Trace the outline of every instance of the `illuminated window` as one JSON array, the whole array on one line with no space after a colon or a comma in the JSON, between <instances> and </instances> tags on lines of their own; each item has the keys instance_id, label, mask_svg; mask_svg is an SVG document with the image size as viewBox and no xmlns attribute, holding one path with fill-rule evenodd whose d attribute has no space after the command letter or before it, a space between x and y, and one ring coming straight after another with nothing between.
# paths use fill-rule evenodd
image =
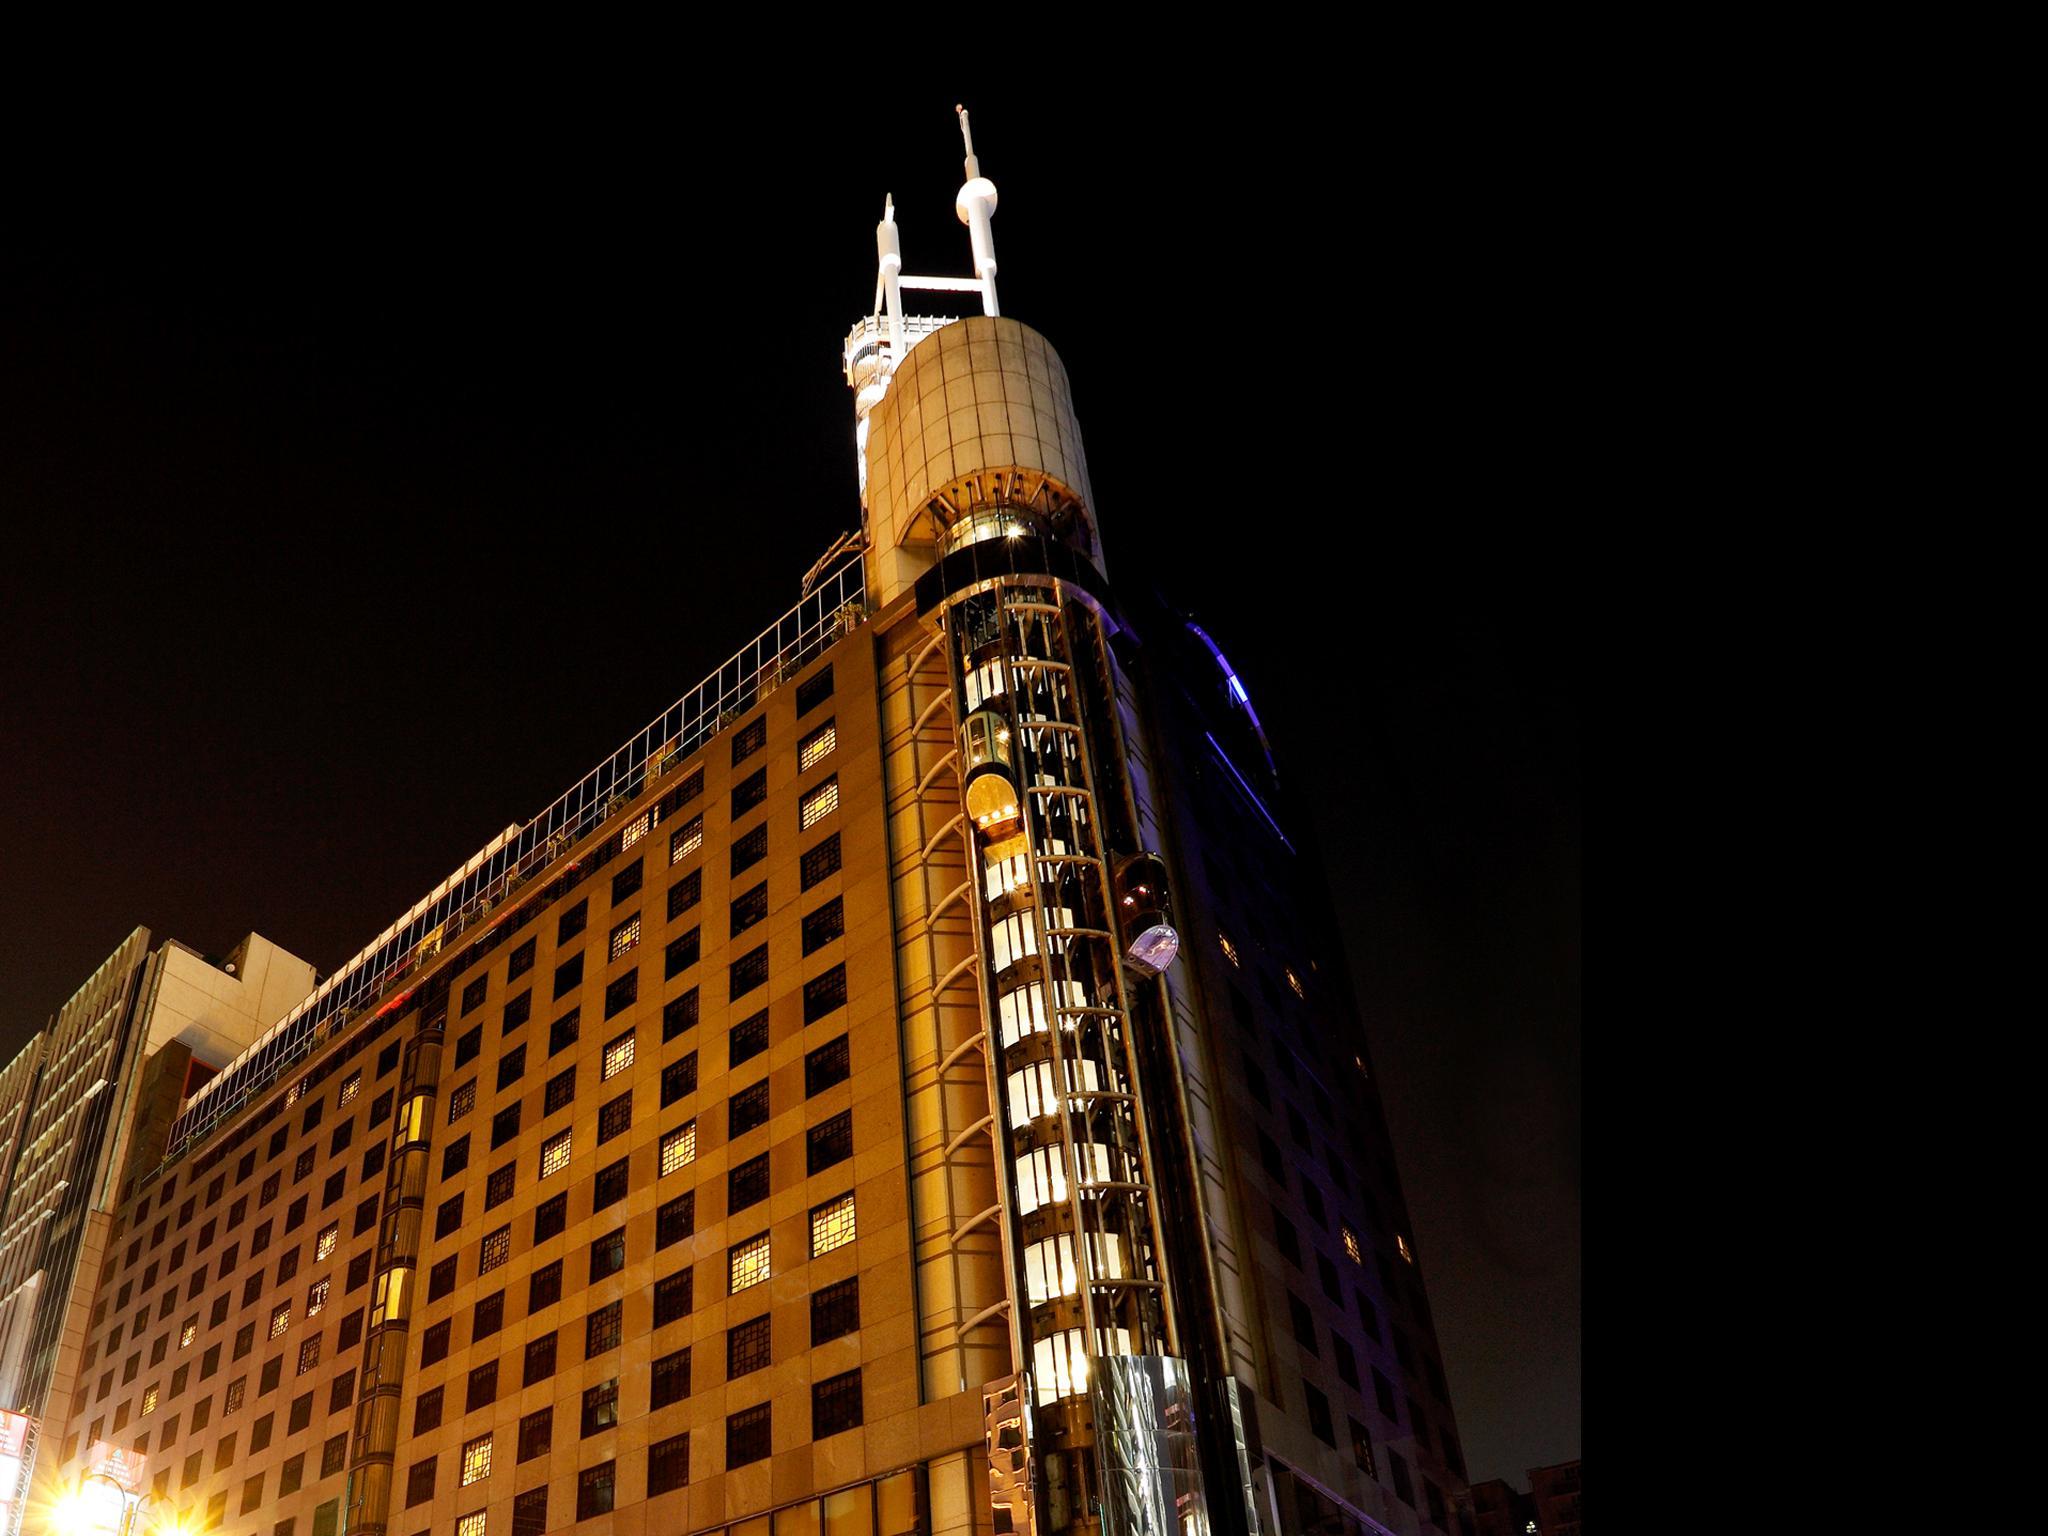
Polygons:
<instances>
[{"instance_id":1,"label":"illuminated window","mask_svg":"<svg viewBox=\"0 0 2048 1536\"><path fill-rule=\"evenodd\" d=\"M695 1161L697 1121L693 1120L663 1137L660 1143L659 1156L660 1175L664 1176L677 1171Z\"/></svg>"},{"instance_id":2,"label":"illuminated window","mask_svg":"<svg viewBox=\"0 0 2048 1536\"><path fill-rule=\"evenodd\" d=\"M568 1166L571 1154L571 1132L565 1130L545 1143L541 1149L540 1178L546 1178Z\"/></svg>"},{"instance_id":3,"label":"illuminated window","mask_svg":"<svg viewBox=\"0 0 2048 1536\"><path fill-rule=\"evenodd\" d=\"M491 1471L493 1438L490 1433L464 1443L461 1454L461 1486L469 1486L488 1477Z\"/></svg>"},{"instance_id":4,"label":"illuminated window","mask_svg":"<svg viewBox=\"0 0 2048 1536\"><path fill-rule=\"evenodd\" d=\"M770 1278L770 1239L766 1232L759 1236L733 1247L729 1259L729 1291L734 1294Z\"/></svg>"},{"instance_id":5,"label":"illuminated window","mask_svg":"<svg viewBox=\"0 0 2048 1536\"><path fill-rule=\"evenodd\" d=\"M455 1536L486 1536L486 1511L478 1511L460 1517L455 1528Z\"/></svg>"},{"instance_id":6,"label":"illuminated window","mask_svg":"<svg viewBox=\"0 0 2048 1536\"><path fill-rule=\"evenodd\" d=\"M652 814L649 810L636 818L623 829L621 835L621 852L629 849L648 834L652 826Z\"/></svg>"},{"instance_id":7,"label":"illuminated window","mask_svg":"<svg viewBox=\"0 0 2048 1536\"><path fill-rule=\"evenodd\" d=\"M358 1070L345 1079L340 1089L337 1101L337 1107L346 1107L354 1101L360 1090L362 1079L362 1071Z\"/></svg>"},{"instance_id":8,"label":"illuminated window","mask_svg":"<svg viewBox=\"0 0 2048 1536\"><path fill-rule=\"evenodd\" d=\"M1348 1257L1356 1264L1363 1266L1363 1259L1359 1242L1355 1233L1346 1225L1341 1231L1342 1241Z\"/></svg>"},{"instance_id":9,"label":"illuminated window","mask_svg":"<svg viewBox=\"0 0 2048 1536\"><path fill-rule=\"evenodd\" d=\"M246 1377L237 1379L229 1385L224 1399L223 1416L230 1416L242 1406L246 1390Z\"/></svg>"},{"instance_id":10,"label":"illuminated window","mask_svg":"<svg viewBox=\"0 0 2048 1536\"><path fill-rule=\"evenodd\" d=\"M1299 976L1290 968L1285 968L1284 972L1288 985L1297 996L1305 1000L1305 991Z\"/></svg>"},{"instance_id":11,"label":"illuminated window","mask_svg":"<svg viewBox=\"0 0 2048 1536\"><path fill-rule=\"evenodd\" d=\"M511 1237L509 1225L488 1234L482 1242L479 1269L480 1275L491 1271L507 1262L509 1258Z\"/></svg>"},{"instance_id":12,"label":"illuminated window","mask_svg":"<svg viewBox=\"0 0 2048 1536\"><path fill-rule=\"evenodd\" d=\"M603 1053L602 1079L607 1080L630 1067L635 1059L635 1034L628 1033L607 1044Z\"/></svg>"},{"instance_id":13,"label":"illuminated window","mask_svg":"<svg viewBox=\"0 0 2048 1536\"><path fill-rule=\"evenodd\" d=\"M306 1314L309 1318L318 1315L326 1306L331 1290L331 1278L323 1277L312 1284L308 1289Z\"/></svg>"},{"instance_id":14,"label":"illuminated window","mask_svg":"<svg viewBox=\"0 0 2048 1536\"><path fill-rule=\"evenodd\" d=\"M151 1384L146 1390L143 1397L141 1412L144 1417L153 1413L157 1405L159 1394L159 1387Z\"/></svg>"},{"instance_id":15,"label":"illuminated window","mask_svg":"<svg viewBox=\"0 0 2048 1536\"><path fill-rule=\"evenodd\" d=\"M836 811L839 805L839 787L835 775L800 798L799 805L800 830L807 830L815 826L826 816Z\"/></svg>"},{"instance_id":16,"label":"illuminated window","mask_svg":"<svg viewBox=\"0 0 2048 1536\"><path fill-rule=\"evenodd\" d=\"M823 726L802 740L799 749L799 771L805 771L813 767L836 749L836 723L828 720Z\"/></svg>"},{"instance_id":17,"label":"illuminated window","mask_svg":"<svg viewBox=\"0 0 2048 1536\"><path fill-rule=\"evenodd\" d=\"M811 1213L811 1253L814 1258L854 1241L856 1236L855 1206L853 1194L849 1193L835 1200L814 1208Z\"/></svg>"},{"instance_id":18,"label":"illuminated window","mask_svg":"<svg viewBox=\"0 0 2048 1536\"><path fill-rule=\"evenodd\" d=\"M703 839L703 818L700 814L672 833L670 845L671 865L697 852L701 848Z\"/></svg>"},{"instance_id":19,"label":"illuminated window","mask_svg":"<svg viewBox=\"0 0 2048 1536\"><path fill-rule=\"evenodd\" d=\"M187 1347L193 1343L196 1337L198 1325L197 1326L196 1318L185 1323L182 1327L179 1348Z\"/></svg>"},{"instance_id":20,"label":"illuminated window","mask_svg":"<svg viewBox=\"0 0 2048 1536\"><path fill-rule=\"evenodd\" d=\"M268 1337L275 1340L288 1330L291 1321L292 1307L289 1301L278 1305L271 1314Z\"/></svg>"},{"instance_id":21,"label":"illuminated window","mask_svg":"<svg viewBox=\"0 0 2048 1536\"><path fill-rule=\"evenodd\" d=\"M1235 966L1241 966L1241 960L1237 948L1228 935L1219 932L1219 943L1228 960Z\"/></svg>"},{"instance_id":22,"label":"illuminated window","mask_svg":"<svg viewBox=\"0 0 2048 1536\"><path fill-rule=\"evenodd\" d=\"M333 1253L337 1245L339 1227L337 1222L329 1225L320 1232L316 1241L315 1262L327 1260Z\"/></svg>"},{"instance_id":23,"label":"illuminated window","mask_svg":"<svg viewBox=\"0 0 2048 1536\"><path fill-rule=\"evenodd\" d=\"M1397 1234L1396 1239L1398 1249L1402 1259L1412 1265L1414 1261L1411 1249L1405 1237Z\"/></svg>"},{"instance_id":24,"label":"illuminated window","mask_svg":"<svg viewBox=\"0 0 2048 1536\"><path fill-rule=\"evenodd\" d=\"M609 947L609 959L616 960L637 946L641 932L641 918L637 914L615 927L610 934Z\"/></svg>"}]
</instances>

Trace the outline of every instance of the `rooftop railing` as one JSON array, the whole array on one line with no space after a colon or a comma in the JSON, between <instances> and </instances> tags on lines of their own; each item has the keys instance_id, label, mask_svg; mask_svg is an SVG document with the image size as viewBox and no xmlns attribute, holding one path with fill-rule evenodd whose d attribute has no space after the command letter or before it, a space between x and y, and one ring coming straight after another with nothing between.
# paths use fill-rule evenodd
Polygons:
<instances>
[{"instance_id":1,"label":"rooftop railing","mask_svg":"<svg viewBox=\"0 0 2048 1536\"><path fill-rule=\"evenodd\" d=\"M857 558L822 580L809 595L588 773L537 816L500 834L344 965L193 1096L171 1129L164 1162L170 1163L322 1044L340 1035L390 990L637 795L652 777L680 764L732 719L811 661L865 616L864 563Z\"/></svg>"}]
</instances>

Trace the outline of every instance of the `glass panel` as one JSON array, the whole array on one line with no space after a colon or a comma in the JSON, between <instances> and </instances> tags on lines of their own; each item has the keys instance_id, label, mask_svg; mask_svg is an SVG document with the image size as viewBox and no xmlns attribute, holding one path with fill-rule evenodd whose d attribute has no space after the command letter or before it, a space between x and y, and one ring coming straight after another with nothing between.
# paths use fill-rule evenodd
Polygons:
<instances>
[{"instance_id":1,"label":"glass panel","mask_svg":"<svg viewBox=\"0 0 2048 1536\"><path fill-rule=\"evenodd\" d=\"M872 1489L868 1484L827 1496L823 1501L824 1536L874 1536Z\"/></svg>"},{"instance_id":2,"label":"glass panel","mask_svg":"<svg viewBox=\"0 0 2048 1536\"><path fill-rule=\"evenodd\" d=\"M875 1486L880 1536L914 1536L921 1528L916 1472L906 1471L880 1480Z\"/></svg>"},{"instance_id":3,"label":"glass panel","mask_svg":"<svg viewBox=\"0 0 2048 1536\"><path fill-rule=\"evenodd\" d=\"M777 1512L774 1516L774 1536L820 1536L820 1507L816 1501L810 1501Z\"/></svg>"}]
</instances>

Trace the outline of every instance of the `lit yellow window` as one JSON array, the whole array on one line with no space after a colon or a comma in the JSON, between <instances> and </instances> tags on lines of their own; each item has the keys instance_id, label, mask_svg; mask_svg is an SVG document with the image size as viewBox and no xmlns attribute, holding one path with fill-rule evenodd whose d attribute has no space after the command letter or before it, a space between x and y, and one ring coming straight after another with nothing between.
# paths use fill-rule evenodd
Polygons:
<instances>
[{"instance_id":1,"label":"lit yellow window","mask_svg":"<svg viewBox=\"0 0 2048 1536\"><path fill-rule=\"evenodd\" d=\"M306 1314L308 1318L316 1316L324 1309L330 1295L331 1279L324 1277L312 1284L308 1289Z\"/></svg>"},{"instance_id":2,"label":"lit yellow window","mask_svg":"<svg viewBox=\"0 0 2048 1536\"><path fill-rule=\"evenodd\" d=\"M1305 992L1303 984L1298 976L1291 968L1286 968L1285 977L1289 986L1297 996L1305 1000Z\"/></svg>"},{"instance_id":3,"label":"lit yellow window","mask_svg":"<svg viewBox=\"0 0 2048 1536\"><path fill-rule=\"evenodd\" d=\"M672 865L697 852L701 847L703 839L703 818L701 814L672 833L670 849Z\"/></svg>"},{"instance_id":4,"label":"lit yellow window","mask_svg":"<svg viewBox=\"0 0 2048 1536\"><path fill-rule=\"evenodd\" d=\"M181 1332L179 1348L187 1347L195 1341L197 1333L196 1319L184 1323Z\"/></svg>"},{"instance_id":5,"label":"lit yellow window","mask_svg":"<svg viewBox=\"0 0 2048 1536\"><path fill-rule=\"evenodd\" d=\"M621 850L629 849L648 834L652 826L652 811L643 813L623 829L622 835Z\"/></svg>"},{"instance_id":6,"label":"lit yellow window","mask_svg":"<svg viewBox=\"0 0 2048 1536\"><path fill-rule=\"evenodd\" d=\"M156 1385L152 1385L147 1388L143 1397L141 1412L144 1417L150 1414L156 1409L159 1395L159 1389Z\"/></svg>"},{"instance_id":7,"label":"lit yellow window","mask_svg":"<svg viewBox=\"0 0 2048 1536\"><path fill-rule=\"evenodd\" d=\"M613 929L610 936L609 958L615 960L637 947L641 932L641 919L637 914Z\"/></svg>"},{"instance_id":8,"label":"lit yellow window","mask_svg":"<svg viewBox=\"0 0 2048 1536\"><path fill-rule=\"evenodd\" d=\"M770 1278L770 1237L765 1234L733 1248L730 1255L730 1291L735 1293Z\"/></svg>"},{"instance_id":9,"label":"lit yellow window","mask_svg":"<svg viewBox=\"0 0 2048 1536\"><path fill-rule=\"evenodd\" d=\"M696 1155L696 1124L694 1120L663 1137L660 1144L660 1175L666 1175L677 1171L693 1162Z\"/></svg>"},{"instance_id":10,"label":"lit yellow window","mask_svg":"<svg viewBox=\"0 0 2048 1536\"><path fill-rule=\"evenodd\" d=\"M607 1044L604 1052L601 1076L603 1080L608 1080L633 1065L636 1050L634 1034L628 1033Z\"/></svg>"},{"instance_id":11,"label":"lit yellow window","mask_svg":"<svg viewBox=\"0 0 2048 1536\"><path fill-rule=\"evenodd\" d=\"M316 1262L324 1261L333 1255L338 1242L338 1223L334 1223L321 1230L316 1242Z\"/></svg>"},{"instance_id":12,"label":"lit yellow window","mask_svg":"<svg viewBox=\"0 0 2048 1536\"><path fill-rule=\"evenodd\" d=\"M1342 1229L1342 1239L1345 1250L1349 1258L1356 1264L1363 1265L1362 1253L1359 1242L1354 1232L1347 1226Z\"/></svg>"},{"instance_id":13,"label":"lit yellow window","mask_svg":"<svg viewBox=\"0 0 2048 1536\"><path fill-rule=\"evenodd\" d=\"M1241 960L1237 948L1228 935L1219 932L1219 943L1228 960L1235 966L1241 966Z\"/></svg>"},{"instance_id":14,"label":"lit yellow window","mask_svg":"<svg viewBox=\"0 0 2048 1536\"><path fill-rule=\"evenodd\" d=\"M338 1098L338 1107L345 1107L354 1101L360 1091L362 1075L360 1070L348 1076L341 1087Z\"/></svg>"},{"instance_id":15,"label":"lit yellow window","mask_svg":"<svg viewBox=\"0 0 2048 1536\"><path fill-rule=\"evenodd\" d=\"M304 1092L306 1084L303 1078L294 1083L288 1090L286 1102L287 1107L295 1104Z\"/></svg>"},{"instance_id":16,"label":"lit yellow window","mask_svg":"<svg viewBox=\"0 0 2048 1536\"><path fill-rule=\"evenodd\" d=\"M850 1193L812 1210L811 1217L811 1256L816 1257L855 1240L856 1230L854 1196Z\"/></svg>"},{"instance_id":17,"label":"lit yellow window","mask_svg":"<svg viewBox=\"0 0 2048 1536\"><path fill-rule=\"evenodd\" d=\"M1403 1260L1411 1264L1414 1262L1412 1252L1405 1236L1397 1234L1396 1239L1399 1252Z\"/></svg>"},{"instance_id":18,"label":"lit yellow window","mask_svg":"<svg viewBox=\"0 0 2048 1536\"><path fill-rule=\"evenodd\" d=\"M803 740L799 749L799 771L809 770L836 749L836 722L828 722Z\"/></svg>"},{"instance_id":19,"label":"lit yellow window","mask_svg":"<svg viewBox=\"0 0 2048 1536\"><path fill-rule=\"evenodd\" d=\"M480 1511L460 1517L455 1529L455 1536L486 1536L486 1512Z\"/></svg>"},{"instance_id":20,"label":"lit yellow window","mask_svg":"<svg viewBox=\"0 0 2048 1536\"><path fill-rule=\"evenodd\" d=\"M292 1309L291 1304L287 1302L281 1304L274 1309L271 1317L268 1337L274 1339L286 1332L290 1326Z\"/></svg>"},{"instance_id":21,"label":"lit yellow window","mask_svg":"<svg viewBox=\"0 0 2048 1536\"><path fill-rule=\"evenodd\" d=\"M801 829L808 830L837 810L839 803L839 787L835 776L806 794L801 799L799 805Z\"/></svg>"},{"instance_id":22,"label":"lit yellow window","mask_svg":"<svg viewBox=\"0 0 2048 1536\"><path fill-rule=\"evenodd\" d=\"M541 1152L540 1177L544 1178L560 1171L568 1165L571 1155L571 1132L564 1131L544 1144Z\"/></svg>"},{"instance_id":23,"label":"lit yellow window","mask_svg":"<svg viewBox=\"0 0 2048 1536\"><path fill-rule=\"evenodd\" d=\"M487 1434L464 1444L461 1455L462 1475L462 1486L468 1486L487 1478L491 1471L493 1442L493 1435Z\"/></svg>"}]
</instances>

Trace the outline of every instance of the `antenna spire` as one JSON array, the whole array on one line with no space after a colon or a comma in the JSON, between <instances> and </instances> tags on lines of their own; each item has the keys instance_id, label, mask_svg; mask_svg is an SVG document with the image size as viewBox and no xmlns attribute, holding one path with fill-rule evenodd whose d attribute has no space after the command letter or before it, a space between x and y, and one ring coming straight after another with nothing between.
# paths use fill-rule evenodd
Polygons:
<instances>
[{"instance_id":1,"label":"antenna spire","mask_svg":"<svg viewBox=\"0 0 2048 1536\"><path fill-rule=\"evenodd\" d=\"M965 149L965 174L970 182L981 175L974 149L968 110L964 105L956 104L956 109Z\"/></svg>"},{"instance_id":2,"label":"antenna spire","mask_svg":"<svg viewBox=\"0 0 2048 1536\"><path fill-rule=\"evenodd\" d=\"M982 176L974 150L968 113L964 105L956 105L966 155L965 168L966 180L956 199L956 214L969 229L975 274L982 291L984 313L990 316L999 315L995 284L997 269L991 223L997 204L996 188Z\"/></svg>"}]
</instances>

